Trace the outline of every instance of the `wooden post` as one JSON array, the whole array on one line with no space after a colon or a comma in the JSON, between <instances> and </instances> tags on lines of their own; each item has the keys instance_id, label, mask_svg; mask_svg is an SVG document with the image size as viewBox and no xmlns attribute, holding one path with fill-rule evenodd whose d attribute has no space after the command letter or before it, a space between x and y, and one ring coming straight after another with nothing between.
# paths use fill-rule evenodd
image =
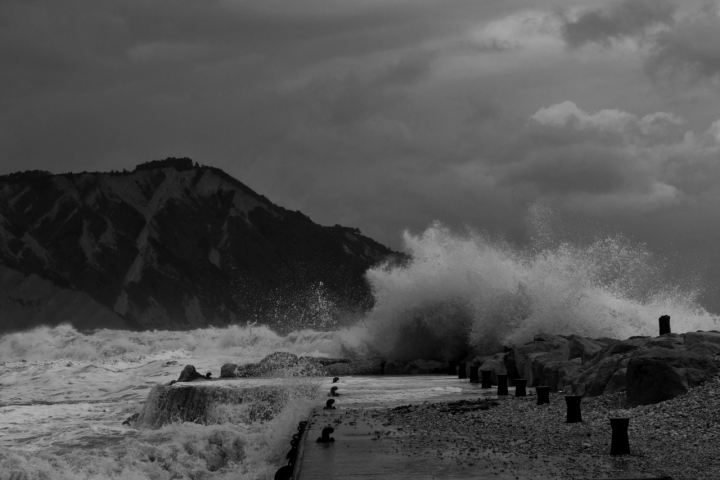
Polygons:
<instances>
[{"instance_id":1,"label":"wooden post","mask_svg":"<svg viewBox=\"0 0 720 480\"><path fill-rule=\"evenodd\" d=\"M492 387L491 378L492 370L483 370L481 371L482 377L482 383L481 388L486 389L484 388L488 388L488 389Z\"/></svg>"},{"instance_id":2,"label":"wooden post","mask_svg":"<svg viewBox=\"0 0 720 480\"><path fill-rule=\"evenodd\" d=\"M526 388L527 380L525 379L515 379L515 396L518 397L522 397L526 396Z\"/></svg>"},{"instance_id":3,"label":"wooden post","mask_svg":"<svg viewBox=\"0 0 720 480\"><path fill-rule=\"evenodd\" d=\"M629 418L610 418L612 432L611 455L626 455L630 453L628 434Z\"/></svg>"},{"instance_id":4,"label":"wooden post","mask_svg":"<svg viewBox=\"0 0 720 480\"><path fill-rule=\"evenodd\" d=\"M499 396L504 395L508 395L508 391L507 382L508 375L506 374L497 374L498 384L497 395Z\"/></svg>"},{"instance_id":5,"label":"wooden post","mask_svg":"<svg viewBox=\"0 0 720 480\"><path fill-rule=\"evenodd\" d=\"M478 374L479 366L475 365L471 365L470 368L470 382L473 383L479 383L479 378Z\"/></svg>"},{"instance_id":6,"label":"wooden post","mask_svg":"<svg viewBox=\"0 0 720 480\"><path fill-rule=\"evenodd\" d=\"M458 364L458 377L459 379L463 379L467 378L467 374L466 363L462 362Z\"/></svg>"},{"instance_id":7,"label":"wooden post","mask_svg":"<svg viewBox=\"0 0 720 480\"><path fill-rule=\"evenodd\" d=\"M581 405L582 395L566 395L565 399L567 406L567 423L573 423L582 422L581 409Z\"/></svg>"},{"instance_id":8,"label":"wooden post","mask_svg":"<svg viewBox=\"0 0 720 480\"><path fill-rule=\"evenodd\" d=\"M666 315L662 315L658 320L659 320L659 335L668 334L666 333L671 333L670 322L670 316Z\"/></svg>"},{"instance_id":9,"label":"wooden post","mask_svg":"<svg viewBox=\"0 0 720 480\"><path fill-rule=\"evenodd\" d=\"M456 374L457 366L457 362L455 361L449 361L448 372L449 375L454 375Z\"/></svg>"},{"instance_id":10,"label":"wooden post","mask_svg":"<svg viewBox=\"0 0 720 480\"><path fill-rule=\"evenodd\" d=\"M537 405L549 404L549 392L550 386L536 386L537 400Z\"/></svg>"}]
</instances>

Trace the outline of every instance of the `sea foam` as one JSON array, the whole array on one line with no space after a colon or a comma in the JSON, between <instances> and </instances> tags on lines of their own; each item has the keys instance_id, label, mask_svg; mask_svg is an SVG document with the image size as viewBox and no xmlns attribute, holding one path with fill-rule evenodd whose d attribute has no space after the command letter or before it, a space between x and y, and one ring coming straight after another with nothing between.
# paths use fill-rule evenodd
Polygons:
<instances>
[{"instance_id":1,"label":"sea foam","mask_svg":"<svg viewBox=\"0 0 720 480\"><path fill-rule=\"evenodd\" d=\"M365 321L369 345L392 361L422 358L443 360L456 359L469 353L490 354L500 351L503 345L517 345L532 340L535 334L543 333L597 337L625 338L635 335L657 335L659 315L671 315L673 332L718 329L718 318L708 313L697 301L701 289L693 281L685 284L669 281L664 260L650 251L646 245L632 241L620 234L590 233L567 235L553 228L552 213L536 206L529 213L534 232L532 243L521 247L478 231L455 232L436 222L418 236L404 232L404 245L411 258L406 264L378 266L366 274L375 292L376 305Z\"/></svg>"}]
</instances>

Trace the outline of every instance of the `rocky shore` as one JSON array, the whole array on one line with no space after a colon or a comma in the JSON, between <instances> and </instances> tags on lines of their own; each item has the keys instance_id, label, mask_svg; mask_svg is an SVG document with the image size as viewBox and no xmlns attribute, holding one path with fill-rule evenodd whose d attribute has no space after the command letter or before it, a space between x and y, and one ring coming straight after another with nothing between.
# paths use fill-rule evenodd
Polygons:
<instances>
[{"instance_id":1,"label":"rocky shore","mask_svg":"<svg viewBox=\"0 0 720 480\"><path fill-rule=\"evenodd\" d=\"M409 405L394 408L365 410L345 408L321 414L335 416L335 425L356 429L355 417L370 418L378 428L373 433L390 453L418 459L436 458L462 469L481 468L502 478L573 479L652 478L669 477L675 480L720 479L720 333L715 331L631 338L626 340L592 339L578 336L537 335L533 341L496 355L465 360L461 363L492 371L494 384L498 374L506 374L509 380L525 378L531 394L525 397L501 396L496 399ZM357 360L312 358L277 352L254 364L241 365L223 364L220 377L224 381L235 378L326 376L435 373L447 369L442 362L419 360L402 364L379 359ZM611 433L610 418L629 417L630 455L614 456L610 455ZM566 394L582 395L582 423L566 423ZM550 386L550 404L538 405L533 386ZM208 381L197 373L197 381Z\"/></svg>"},{"instance_id":2,"label":"rocky shore","mask_svg":"<svg viewBox=\"0 0 720 480\"><path fill-rule=\"evenodd\" d=\"M373 417L382 422L383 430L377 437L401 447L410 456L439 456L470 465L490 462L493 470L497 475L525 471L531 463L537 478L590 479L670 477L674 480L720 479L720 377L715 377L701 386L671 400L651 405L632 407L627 402L623 392L582 399L582 423L566 424L566 407L563 393L550 394L550 404L538 406L535 395L523 397L508 396L475 405L471 403L428 403L374 411ZM609 421L610 417L629 417L630 455L610 456L611 430ZM450 442L441 444L431 439L447 438Z\"/></svg>"}]
</instances>

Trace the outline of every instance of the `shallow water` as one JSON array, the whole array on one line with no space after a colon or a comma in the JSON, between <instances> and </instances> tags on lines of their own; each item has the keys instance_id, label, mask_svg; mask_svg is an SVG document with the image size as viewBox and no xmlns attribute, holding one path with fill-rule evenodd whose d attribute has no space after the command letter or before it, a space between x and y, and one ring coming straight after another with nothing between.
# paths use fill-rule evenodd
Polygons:
<instances>
[{"instance_id":1,"label":"shallow water","mask_svg":"<svg viewBox=\"0 0 720 480\"><path fill-rule=\"evenodd\" d=\"M283 462L287 443L298 421L307 417L312 409L325 403L332 382L332 378L237 379L244 386L273 385L287 389L292 399L277 417L268 422L248 422L240 411L223 423L207 426L188 423L168 425L157 430L131 428L122 424L129 416L140 411L154 385L176 379L184 365L192 364L201 372L211 371L218 377L220 365L230 360L239 363L258 360L273 351L282 350L298 354L338 355L343 348L342 333L305 333L301 342L296 334L282 338L268 331L232 328L224 332L244 344L244 356L237 355L237 344L215 349L209 354L204 348L204 337L222 336L223 331L165 332L100 332L84 335L67 326L62 326L3 336L1 342L0 370L0 480L24 473L30 478L66 479L123 478L244 478L253 479L270 478ZM338 384L340 395L335 398L338 405L376 407L397 405L434 399L453 399L489 393L451 376L432 375L411 377L344 377ZM183 343L185 348L149 353L152 344L168 345ZM113 355L111 345L125 344L124 352ZM312 396L307 396L308 386L317 388ZM17 359L19 351L25 358Z\"/></svg>"},{"instance_id":2,"label":"shallow water","mask_svg":"<svg viewBox=\"0 0 720 480\"><path fill-rule=\"evenodd\" d=\"M188 423L168 425L157 430L137 429L121 424L131 415L139 412L154 385L176 379L184 366L190 363L203 373L209 371L219 376L220 366L229 361L240 363L256 361L275 351L282 350L300 354L322 355L323 346L332 344L333 335L307 332L307 338L298 342L303 333L281 337L265 329L231 328L223 330L208 329L189 332L148 332L142 333L101 331L84 336L67 325L55 328L46 328L0 337L0 478L96 479L109 478L243 478L252 479L271 478L284 458L284 448L296 425L318 402L307 395L308 387L320 386L322 379L264 379L288 390L291 399L275 418L267 422L248 422L241 412L217 425L205 426ZM323 348L328 353L339 353L331 348Z\"/></svg>"}]
</instances>

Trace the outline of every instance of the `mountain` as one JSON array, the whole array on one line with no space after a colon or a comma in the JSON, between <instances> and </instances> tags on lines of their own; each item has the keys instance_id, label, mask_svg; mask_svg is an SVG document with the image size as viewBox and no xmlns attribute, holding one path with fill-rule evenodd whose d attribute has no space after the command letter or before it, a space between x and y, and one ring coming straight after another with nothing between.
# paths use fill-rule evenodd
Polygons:
<instances>
[{"instance_id":1,"label":"mountain","mask_svg":"<svg viewBox=\"0 0 720 480\"><path fill-rule=\"evenodd\" d=\"M139 165L131 172L49 174L38 170L0 176L0 331L20 330L41 324L72 323L76 328L187 329L258 321L284 331L302 327L322 328L364 312L372 306L373 298L363 272L380 262L400 256L352 228L320 226L301 213L282 208L219 169L198 165L188 158L171 158Z\"/></svg>"}]
</instances>

